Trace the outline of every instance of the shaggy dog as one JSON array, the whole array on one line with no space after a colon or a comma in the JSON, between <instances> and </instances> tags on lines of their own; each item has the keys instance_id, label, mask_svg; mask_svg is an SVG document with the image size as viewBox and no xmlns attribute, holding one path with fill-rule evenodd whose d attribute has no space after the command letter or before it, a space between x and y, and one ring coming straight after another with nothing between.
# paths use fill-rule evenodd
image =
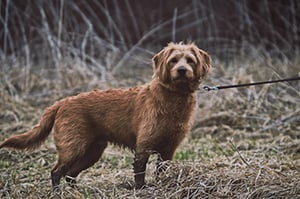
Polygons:
<instances>
[{"instance_id":1,"label":"shaggy dog","mask_svg":"<svg viewBox=\"0 0 300 199\"><path fill-rule=\"evenodd\" d=\"M30 150L36 149L43 143L54 126L54 138L58 154L58 161L51 173L52 186L57 189L61 178L65 176L68 183L75 183L74 178L83 170L93 165L101 156L108 143L112 143L129 148L135 152L134 164L135 182L135 188L141 188L145 183L145 169L150 154L154 152L160 154L160 161L171 160L176 148L190 130L196 103L196 92L201 82L209 73L211 60L208 54L193 44L171 43L152 58L154 72L152 81L144 85L126 89L97 90L62 99L46 109L38 125L28 132L10 137L0 144L0 148L5 147Z\"/></svg>"}]
</instances>

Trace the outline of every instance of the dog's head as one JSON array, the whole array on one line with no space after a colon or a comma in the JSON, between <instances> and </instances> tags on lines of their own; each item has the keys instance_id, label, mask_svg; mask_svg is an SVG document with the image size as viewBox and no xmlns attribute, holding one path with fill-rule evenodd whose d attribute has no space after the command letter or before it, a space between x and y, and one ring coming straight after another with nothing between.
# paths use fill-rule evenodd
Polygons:
<instances>
[{"instance_id":1,"label":"dog's head","mask_svg":"<svg viewBox=\"0 0 300 199\"><path fill-rule=\"evenodd\" d=\"M211 59L209 55L204 51L200 49L194 44L185 44L181 43L175 44L176 43L171 43L153 57L153 66L154 72L153 77L158 78L160 82L168 88L175 91L184 92L193 92L198 89L199 85L203 79L207 77L210 71L211 65Z\"/></svg>"}]
</instances>

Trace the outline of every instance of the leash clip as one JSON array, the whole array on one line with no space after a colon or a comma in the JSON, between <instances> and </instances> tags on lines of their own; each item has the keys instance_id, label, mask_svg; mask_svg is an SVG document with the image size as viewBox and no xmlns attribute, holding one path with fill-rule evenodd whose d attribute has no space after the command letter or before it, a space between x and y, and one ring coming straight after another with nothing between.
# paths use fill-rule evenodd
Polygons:
<instances>
[{"instance_id":1,"label":"leash clip","mask_svg":"<svg viewBox=\"0 0 300 199\"><path fill-rule=\"evenodd\" d=\"M219 90L218 86L215 86L211 87L207 85L203 85L202 88L203 90L208 91L212 91L213 90L214 91Z\"/></svg>"}]
</instances>

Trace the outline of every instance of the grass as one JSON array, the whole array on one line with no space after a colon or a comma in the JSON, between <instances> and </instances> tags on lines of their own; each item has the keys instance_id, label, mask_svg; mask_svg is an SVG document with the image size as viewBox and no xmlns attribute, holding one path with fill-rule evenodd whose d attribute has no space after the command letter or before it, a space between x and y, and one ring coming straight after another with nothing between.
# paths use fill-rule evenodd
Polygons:
<instances>
[{"instance_id":1,"label":"grass","mask_svg":"<svg viewBox=\"0 0 300 199\"><path fill-rule=\"evenodd\" d=\"M268 80L293 76L299 73L300 60L298 51L287 53L295 46L298 35L289 29L297 31L297 13L292 6L275 8L291 10L291 21L280 14L288 33L285 41L288 45L283 49L277 41L284 37L274 28L268 28L271 40L266 40L259 29L248 28L249 24L255 24L254 16L258 17L262 24L270 24L271 14L264 18L247 10L246 0L233 5L240 8L241 25L249 34L232 30L233 26L227 30L241 35L243 41L217 36L218 16L213 14L204 17L197 12L206 14L207 7L193 0L193 9L175 9L170 18L163 18L150 27L133 17L136 13L133 5L127 5L131 15L130 21L122 21L122 15L110 13L94 0L96 9L105 12L105 21L110 22L108 29L97 17L97 13L88 4L82 3L82 7L63 0L56 4L38 2L35 6L20 10L14 1L2 5L8 10L12 9L0 23L5 23L4 48L0 53L1 58L0 83L0 140L4 140L10 135L26 131L38 122L44 109L55 101L64 97L97 88L103 89L132 86L148 82L152 77L151 56L165 44L157 41L165 40L169 33L168 26L172 25L172 38L208 22L208 28L196 30L197 35L207 35L209 39L202 40L197 37L195 43L209 47L209 52L212 56L214 69L210 77L205 83L209 85L223 85ZM150 158L146 173L147 186L142 190L133 190L133 154L128 150L113 146L109 146L99 161L93 166L78 176L78 189L71 189L62 180L61 191L55 194L51 190L50 173L56 162L56 153L52 135L48 138L45 144L36 152L21 152L4 149L0 149L0 198L7 198L300 198L300 82L287 82L277 84L212 92L199 91L197 112L192 130L189 136L177 150L173 161L168 163L166 171L155 179L156 155ZM131 32L119 24L135 23L134 35L143 34L135 43ZM26 27L35 27L36 41L27 31ZM41 25L29 17L35 13L42 21ZM77 19L68 16L68 12L75 12ZM194 12L196 20L190 20ZM271 44L271 50L264 45ZM114 1L113 6L120 9ZM13 39L15 36L23 42ZM87 18L87 13L93 14ZM209 42L217 44L211 46Z\"/></svg>"},{"instance_id":2,"label":"grass","mask_svg":"<svg viewBox=\"0 0 300 199\"><path fill-rule=\"evenodd\" d=\"M139 190L129 189L133 184L133 173L132 169L133 155L130 151L113 146L109 146L102 158L92 167L82 173L78 178L78 189L71 189L63 181L61 192L53 194L50 185L50 172L56 161L55 149L51 136L42 148L33 153L12 151L4 149L0 151L1 190L0 195L5 198L94 198L229 198L296 198L300 196L300 173L299 100L299 83L293 82L249 88L235 89L205 93L199 92L198 96L199 100L197 113L191 134L183 143L175 154L174 161L169 163L166 171L156 180L154 176L156 156L151 158L147 170L147 185L145 189ZM30 96L11 95L6 88L2 88L1 92L4 99L0 116L5 123L1 123L1 139L29 128L38 121L44 107L66 94L58 92L53 95L43 95L37 98L38 104L32 103ZM220 64L215 64L213 74L206 84L223 84L249 81L249 69L253 80L263 80L261 64L250 64L245 60L237 63L250 67L242 70L236 70L237 66L233 62L224 72ZM282 64L276 63L271 71L271 76L278 77L277 71L282 70ZM132 81L131 84L138 83L140 80L120 76L120 82ZM66 77L75 75L76 71L62 74ZM53 81L41 76L41 81ZM294 71L298 71L295 62L294 67ZM151 76L151 71L143 72ZM62 92L69 89L60 88ZM239 77L234 81L231 77ZM77 84L82 85L79 80Z\"/></svg>"}]
</instances>

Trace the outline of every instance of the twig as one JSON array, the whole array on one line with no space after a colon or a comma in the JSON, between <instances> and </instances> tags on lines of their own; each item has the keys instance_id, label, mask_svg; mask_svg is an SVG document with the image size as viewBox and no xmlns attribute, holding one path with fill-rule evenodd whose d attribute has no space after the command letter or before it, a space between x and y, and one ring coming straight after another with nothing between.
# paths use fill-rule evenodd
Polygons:
<instances>
[{"instance_id":1,"label":"twig","mask_svg":"<svg viewBox=\"0 0 300 199\"><path fill-rule=\"evenodd\" d=\"M65 0L61 0L60 3L59 21L58 26L58 37L57 35L58 39L57 44L59 50L61 47L61 39L62 29L63 17L64 1ZM58 54L58 58L60 61L61 57L61 55L59 52Z\"/></svg>"},{"instance_id":2,"label":"twig","mask_svg":"<svg viewBox=\"0 0 300 199\"><path fill-rule=\"evenodd\" d=\"M234 150L235 151L236 151L243 162L244 163L248 166L251 166L249 164L243 157L240 153L237 148L231 140L229 141L232 146L232 147Z\"/></svg>"},{"instance_id":3,"label":"twig","mask_svg":"<svg viewBox=\"0 0 300 199\"><path fill-rule=\"evenodd\" d=\"M172 41L175 42L176 40L176 29L177 15L177 6L174 10L172 22Z\"/></svg>"}]
</instances>

